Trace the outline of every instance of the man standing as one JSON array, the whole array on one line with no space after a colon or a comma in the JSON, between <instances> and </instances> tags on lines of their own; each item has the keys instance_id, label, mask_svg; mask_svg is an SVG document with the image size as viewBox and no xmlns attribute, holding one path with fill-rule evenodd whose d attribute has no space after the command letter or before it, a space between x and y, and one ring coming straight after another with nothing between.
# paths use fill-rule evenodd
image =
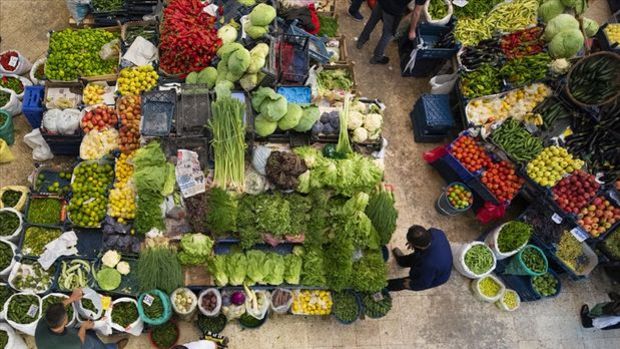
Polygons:
<instances>
[{"instance_id":1,"label":"man standing","mask_svg":"<svg viewBox=\"0 0 620 349\"><path fill-rule=\"evenodd\" d=\"M389 58L384 55L386 47L393 38L399 25L400 21L407 11L407 6L411 0L378 0L368 21L358 39L356 47L360 50L367 41L368 41L372 32L379 21L382 20L383 24L382 34L374 51L373 56L370 61L371 64L385 64L389 63ZM415 6L412 13L411 22L408 35L410 40L415 39L415 32L423 6L428 0L415 0ZM359 5L356 4L358 0L354 0L348 12L354 19L359 20L364 19L359 12Z\"/></svg>"},{"instance_id":2,"label":"man standing","mask_svg":"<svg viewBox=\"0 0 620 349\"><path fill-rule=\"evenodd\" d=\"M450 276L452 268L452 255L449 243L443 231L434 228L426 229L418 225L414 225L409 228L407 235L407 247L415 252L405 256L399 248L395 248L392 250L397 262L401 267L410 268L409 277L388 280L388 291L398 291L406 289L419 291L439 286L447 282Z\"/></svg>"},{"instance_id":3,"label":"man standing","mask_svg":"<svg viewBox=\"0 0 620 349\"><path fill-rule=\"evenodd\" d=\"M82 295L81 289L75 289L70 297L59 303L49 306L45 313L38 323L35 332L35 340L37 349L123 349L128 342L128 339L122 339L116 343L104 344L96 335L93 331L88 331L93 328L94 322L90 320L83 322L78 331L74 328L67 328L66 326L69 321L65 307L72 303L81 299Z\"/></svg>"}]
</instances>

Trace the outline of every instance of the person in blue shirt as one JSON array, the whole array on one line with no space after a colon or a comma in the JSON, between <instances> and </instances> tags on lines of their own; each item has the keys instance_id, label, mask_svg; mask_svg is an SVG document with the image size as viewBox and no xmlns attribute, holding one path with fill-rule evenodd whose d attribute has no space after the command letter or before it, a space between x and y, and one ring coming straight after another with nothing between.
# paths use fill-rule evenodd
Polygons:
<instances>
[{"instance_id":1,"label":"person in blue shirt","mask_svg":"<svg viewBox=\"0 0 620 349\"><path fill-rule=\"evenodd\" d=\"M427 229L418 225L414 225L409 228L407 235L407 246L409 250L413 250L413 253L406 255L398 248L394 248L392 251L397 263L404 268L410 268L409 277L388 280L388 291L398 291L408 289L408 290L419 291L439 286L447 282L450 276L452 268L452 254L449 243L444 232L438 229L433 228Z\"/></svg>"}]
</instances>

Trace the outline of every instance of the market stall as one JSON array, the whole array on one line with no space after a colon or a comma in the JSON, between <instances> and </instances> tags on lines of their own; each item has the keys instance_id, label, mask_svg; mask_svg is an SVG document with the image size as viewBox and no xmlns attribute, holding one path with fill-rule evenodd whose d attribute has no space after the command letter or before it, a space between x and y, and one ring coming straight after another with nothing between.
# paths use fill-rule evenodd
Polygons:
<instances>
[{"instance_id":1,"label":"market stall","mask_svg":"<svg viewBox=\"0 0 620 349\"><path fill-rule=\"evenodd\" d=\"M284 2L227 1L207 6L198 0L173 0L151 12L159 20L133 21L146 1L92 1L93 28L67 29L50 33L48 58L37 69L37 86L24 86L24 111L33 128L38 127L52 154L77 156L75 163L64 167L44 164L32 174L30 188L2 187L2 267L6 293L33 291L36 295L7 296L3 301L5 318L19 331L30 334L43 311L20 315L16 310L43 301L43 307L77 287L88 289L83 300L71 308L73 321L98 320L96 330L102 334L125 332L136 336L147 330L152 342L168 349L179 337L174 318L194 321L202 332L218 333L232 320L247 328L257 328L268 319L268 314L330 316L345 324L385 316L392 306L387 291L387 245L396 227L397 212L390 185L383 182L383 118L387 108L379 100L357 95L353 63L346 60L345 38L339 34L333 2L288 1ZM6 86L17 89L19 81L10 79ZM110 24L109 20L123 18L121 26Z\"/></svg>"},{"instance_id":2,"label":"market stall","mask_svg":"<svg viewBox=\"0 0 620 349\"><path fill-rule=\"evenodd\" d=\"M574 280L587 277L597 265L617 267L617 258L609 247L617 245L620 216L618 134L620 106L619 84L620 58L615 50L615 17L602 26L583 15L588 1L548 1L516 0L509 2L471 2L449 6L442 1L430 1L427 17L440 20L450 9L456 19L446 27L463 46L452 58L457 68L454 78L454 88L441 99L424 96L416 103L414 127L422 128L415 133L430 136L422 141L433 141L432 126L438 125L437 110L453 110L465 129L447 145L438 147L424 154L424 159L438 171L448 184L441 194L437 204L440 214L458 214L467 210L467 200L479 221L486 223L503 218L517 195L527 203L516 219L494 227L479 237L484 244L467 244L460 251L462 258L454 261L461 274L473 279L472 288L479 298L491 302L515 294L503 291L513 289L521 301L532 301L557 295L561 289L558 274L566 274Z\"/></svg>"}]
</instances>

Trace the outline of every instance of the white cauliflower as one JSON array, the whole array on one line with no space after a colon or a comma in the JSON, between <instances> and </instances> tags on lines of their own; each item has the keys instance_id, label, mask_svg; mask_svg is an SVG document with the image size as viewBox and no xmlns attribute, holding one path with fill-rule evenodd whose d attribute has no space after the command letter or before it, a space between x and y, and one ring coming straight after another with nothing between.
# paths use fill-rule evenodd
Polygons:
<instances>
[{"instance_id":1,"label":"white cauliflower","mask_svg":"<svg viewBox=\"0 0 620 349\"><path fill-rule=\"evenodd\" d=\"M550 66L552 72L556 73L557 74L563 74L567 72L570 68L571 64L568 60L564 58L553 60Z\"/></svg>"},{"instance_id":2,"label":"white cauliflower","mask_svg":"<svg viewBox=\"0 0 620 349\"><path fill-rule=\"evenodd\" d=\"M121 256L117 251L113 250L109 250L102 256L101 260L104 265L110 268L114 268L118 264L121 259Z\"/></svg>"},{"instance_id":3,"label":"white cauliflower","mask_svg":"<svg viewBox=\"0 0 620 349\"><path fill-rule=\"evenodd\" d=\"M353 136L352 138L353 142L357 143L361 143L367 140L368 136L368 132L365 128L361 127L357 127L353 132Z\"/></svg>"},{"instance_id":4,"label":"white cauliflower","mask_svg":"<svg viewBox=\"0 0 620 349\"><path fill-rule=\"evenodd\" d=\"M362 126L365 118L363 114L362 114L358 111L350 111L349 116L347 127L350 130L354 130Z\"/></svg>"},{"instance_id":5,"label":"white cauliflower","mask_svg":"<svg viewBox=\"0 0 620 349\"><path fill-rule=\"evenodd\" d=\"M364 127L367 131L371 132L371 133L381 129L382 125L383 119L381 115L376 113L372 113L365 116L363 128Z\"/></svg>"},{"instance_id":6,"label":"white cauliflower","mask_svg":"<svg viewBox=\"0 0 620 349\"><path fill-rule=\"evenodd\" d=\"M128 262L124 261L120 261L116 266L116 270L122 275L128 275L130 272L130 266Z\"/></svg>"}]
</instances>

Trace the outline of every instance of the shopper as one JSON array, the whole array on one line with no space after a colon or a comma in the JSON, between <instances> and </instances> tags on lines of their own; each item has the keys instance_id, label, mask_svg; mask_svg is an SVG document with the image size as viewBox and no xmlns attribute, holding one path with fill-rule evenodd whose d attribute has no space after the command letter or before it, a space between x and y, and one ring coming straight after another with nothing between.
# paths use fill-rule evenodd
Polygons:
<instances>
[{"instance_id":1,"label":"shopper","mask_svg":"<svg viewBox=\"0 0 620 349\"><path fill-rule=\"evenodd\" d=\"M582 305L580 314L582 326L585 328L590 328L594 327L603 330L620 329L620 295L614 292L608 294L612 302L604 302L596 304L591 310L586 304Z\"/></svg>"},{"instance_id":2,"label":"shopper","mask_svg":"<svg viewBox=\"0 0 620 349\"><path fill-rule=\"evenodd\" d=\"M70 304L81 299L82 295L81 289L75 289L70 296L61 303L54 304L49 306L42 318L38 323L35 332L35 340L37 349L123 349L128 342L128 339L122 339L116 343L104 344L92 330L94 323L89 320L82 323L79 329L65 327L69 321L65 307Z\"/></svg>"},{"instance_id":3,"label":"shopper","mask_svg":"<svg viewBox=\"0 0 620 349\"><path fill-rule=\"evenodd\" d=\"M352 0L349 7L348 12L349 15L356 21L361 21L364 19L363 15L359 11L362 4L363 4L364 0Z\"/></svg>"},{"instance_id":4,"label":"shopper","mask_svg":"<svg viewBox=\"0 0 620 349\"><path fill-rule=\"evenodd\" d=\"M407 248L415 252L405 256L399 248L394 248L392 251L397 262L401 267L410 268L409 277L388 280L388 290L393 291L398 291L407 289L417 291L423 290L439 286L447 282L450 276L452 268L452 255L449 243L443 231L434 228L426 229L418 225L413 225L408 229L407 238Z\"/></svg>"},{"instance_id":5,"label":"shopper","mask_svg":"<svg viewBox=\"0 0 620 349\"><path fill-rule=\"evenodd\" d=\"M411 0L378 0L373 10L370 17L358 39L356 47L360 50L367 41L368 41L372 32L379 21L383 20L382 34L376 46L372 57L370 61L371 64L385 64L389 63L389 58L385 56L385 49L396 33L400 21L407 11L407 6ZM411 40L415 39L415 32L423 5L427 0L414 0L416 4L412 13L411 24L409 30L409 37ZM359 6L356 5L358 0L353 0L349 13L355 19L359 18L363 19L359 13Z\"/></svg>"}]
</instances>

